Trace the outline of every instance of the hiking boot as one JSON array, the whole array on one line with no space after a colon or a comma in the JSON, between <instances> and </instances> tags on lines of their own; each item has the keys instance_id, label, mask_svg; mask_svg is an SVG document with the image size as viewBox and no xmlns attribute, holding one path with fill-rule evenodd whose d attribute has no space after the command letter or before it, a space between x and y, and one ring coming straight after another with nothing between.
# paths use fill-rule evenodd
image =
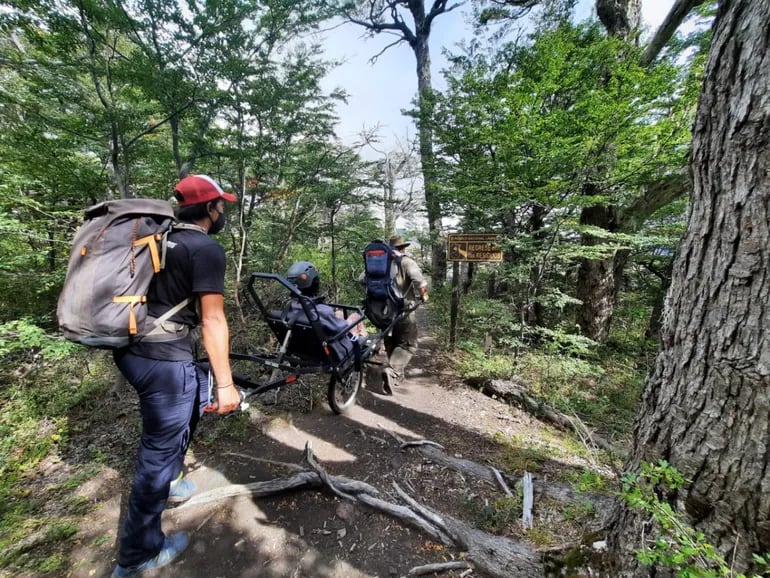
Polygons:
<instances>
[{"instance_id":1,"label":"hiking boot","mask_svg":"<svg viewBox=\"0 0 770 578\"><path fill-rule=\"evenodd\" d=\"M165 566L170 563L180 555L189 544L189 536L184 532L179 532L170 535L165 538L164 544L160 552L154 557L136 566L124 567L118 564L111 574L111 578L125 578L139 575L145 572Z\"/></svg>"},{"instance_id":2,"label":"hiking boot","mask_svg":"<svg viewBox=\"0 0 770 578\"><path fill-rule=\"evenodd\" d=\"M391 380L390 375L384 374L382 380L382 393L386 395L393 395L393 391L391 385Z\"/></svg>"},{"instance_id":3,"label":"hiking boot","mask_svg":"<svg viewBox=\"0 0 770 578\"><path fill-rule=\"evenodd\" d=\"M393 395L393 388L398 385L398 375L396 371L391 367L385 367L382 373L382 390L385 395Z\"/></svg>"},{"instance_id":4,"label":"hiking boot","mask_svg":"<svg viewBox=\"0 0 770 578\"><path fill-rule=\"evenodd\" d=\"M184 477L182 473L178 478L171 482L168 496L167 503L172 504L180 504L189 500L196 490L194 482Z\"/></svg>"}]
</instances>

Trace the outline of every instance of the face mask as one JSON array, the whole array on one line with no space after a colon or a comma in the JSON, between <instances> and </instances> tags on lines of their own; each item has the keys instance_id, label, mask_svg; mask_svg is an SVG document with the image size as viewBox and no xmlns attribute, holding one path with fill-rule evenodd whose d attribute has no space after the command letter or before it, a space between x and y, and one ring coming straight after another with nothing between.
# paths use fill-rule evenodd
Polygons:
<instances>
[{"instance_id":1,"label":"face mask","mask_svg":"<svg viewBox=\"0 0 770 578\"><path fill-rule=\"evenodd\" d=\"M211 226L208 232L209 235L214 235L218 233L225 227L226 221L225 211L221 212L217 211L219 215L216 221L213 221Z\"/></svg>"}]
</instances>

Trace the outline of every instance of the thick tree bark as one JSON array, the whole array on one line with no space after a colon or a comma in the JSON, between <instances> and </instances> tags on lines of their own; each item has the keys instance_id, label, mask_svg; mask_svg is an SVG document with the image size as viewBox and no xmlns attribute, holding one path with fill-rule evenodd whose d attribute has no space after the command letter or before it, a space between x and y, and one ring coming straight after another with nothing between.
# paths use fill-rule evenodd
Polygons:
<instances>
[{"instance_id":1,"label":"thick tree bark","mask_svg":"<svg viewBox=\"0 0 770 578\"><path fill-rule=\"evenodd\" d=\"M597 15L610 36L621 38L627 40L638 31L641 19L641 0L596 0L596 7Z\"/></svg>"},{"instance_id":2,"label":"thick tree bark","mask_svg":"<svg viewBox=\"0 0 770 578\"><path fill-rule=\"evenodd\" d=\"M645 267L660 280L660 288L656 294L651 313L648 327L645 333L645 338L659 340L662 328L664 304L666 295L671 283L671 277L673 269L673 260L668 260L661 268L651 263Z\"/></svg>"},{"instance_id":3,"label":"thick tree bark","mask_svg":"<svg viewBox=\"0 0 770 578\"><path fill-rule=\"evenodd\" d=\"M770 450L770 271L770 67L770 0L726 0L720 4L694 131L692 160L693 192L687 230L679 252L666 305L661 350L645 387L628 470L636 471L641 463L665 459L683 474L692 484L667 496L673 508L680 513L740 571L750 569L751 553L770 552L770 468L766 467ZM618 507L609 545L619 563L615 576L645 576L653 573L639 566L631 552L639 548L647 520L641 513Z\"/></svg>"},{"instance_id":4,"label":"thick tree bark","mask_svg":"<svg viewBox=\"0 0 770 578\"><path fill-rule=\"evenodd\" d=\"M596 341L605 341L608 336L615 304L616 284L614 255L601 259L581 259L577 281L577 298L583 302L577 313L577 323L581 329L582 334ZM613 232L617 228L613 208L608 206L593 206L582 209L579 224L594 226ZM581 243L587 246L601 244L607 241L585 234ZM597 194L592 188L585 194Z\"/></svg>"},{"instance_id":5,"label":"thick tree bark","mask_svg":"<svg viewBox=\"0 0 770 578\"><path fill-rule=\"evenodd\" d=\"M583 302L577 314L577 322L583 334L597 341L604 341L609 335L611 323L621 284L623 271L628 259L628 250L617 250L613 256L605 259L583 259L580 264L577 283L577 298ZM662 179L647 189L642 196L625 208L618 208L610 206L595 206L585 208L581 213L581 224L600 227L611 232L619 232L630 233L638 230L647 218L672 201L686 194L690 189L689 177L683 174L672 174ZM583 245L596 245L602 241L586 235L583 240ZM588 191L588 194L596 194L596 191Z\"/></svg>"}]
</instances>

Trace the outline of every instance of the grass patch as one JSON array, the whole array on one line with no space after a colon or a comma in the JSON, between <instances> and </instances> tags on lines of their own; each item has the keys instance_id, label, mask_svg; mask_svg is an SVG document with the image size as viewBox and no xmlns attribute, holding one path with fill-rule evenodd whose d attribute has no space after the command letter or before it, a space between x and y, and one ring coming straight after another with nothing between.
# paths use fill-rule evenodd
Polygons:
<instances>
[{"instance_id":1,"label":"grass patch","mask_svg":"<svg viewBox=\"0 0 770 578\"><path fill-rule=\"evenodd\" d=\"M528 472L532 473L539 472L543 469L544 464L551 458L551 454L547 450L539 444L535 448L530 442L530 438L525 436L507 436L499 432L492 436L496 442L503 447L501 467L507 472L518 475Z\"/></svg>"},{"instance_id":2,"label":"grass patch","mask_svg":"<svg viewBox=\"0 0 770 578\"><path fill-rule=\"evenodd\" d=\"M115 424L113 416L104 414L107 369L112 362L107 355L74 348L67 349L69 357L56 354L57 349L38 344L11 350L10 342L0 340L0 353L4 353L0 379L5 385L0 391L0 572L17 573L31 571L46 575L61 575L69 566L68 551L83 519L93 508L89 499L77 494L83 484L95 477L104 465L86 460L71 448L73 436L83 435L71 429L70 423L78 423L81 431L90 433L102 421L114 432ZM29 331L35 339L44 340L40 333ZM93 411L98 405L100 412Z\"/></svg>"},{"instance_id":3,"label":"grass patch","mask_svg":"<svg viewBox=\"0 0 770 578\"><path fill-rule=\"evenodd\" d=\"M626 291L615 310L610 337L603 345L577 334L574 322L574 305L569 302L541 301L542 325L527 324L520 291L529 279L526 266L521 270L509 266L496 268L496 297L490 298L485 294L491 271L480 269L471 291L462 295L457 331L458 345L455 367L469 383L480 383L492 379L517 379L544 402L568 414L575 414L606 437L627 437L636 414L642 385L658 346L645 337L651 309L650 300L643 292ZM450 291L448 286L432 291L432 304L429 310L432 327L441 341L448 343Z\"/></svg>"},{"instance_id":4,"label":"grass patch","mask_svg":"<svg viewBox=\"0 0 770 578\"><path fill-rule=\"evenodd\" d=\"M464 342L455 362L455 368L468 383L483 383L493 379L514 379L523 383L532 394L549 405L569 415L575 414L590 424L618 435L622 435L629 431L638 408L638 399L647 368L640 369L626 358L610 352L604 357L593 359L585 359L533 350L519 355L486 353L470 342Z\"/></svg>"}]
</instances>

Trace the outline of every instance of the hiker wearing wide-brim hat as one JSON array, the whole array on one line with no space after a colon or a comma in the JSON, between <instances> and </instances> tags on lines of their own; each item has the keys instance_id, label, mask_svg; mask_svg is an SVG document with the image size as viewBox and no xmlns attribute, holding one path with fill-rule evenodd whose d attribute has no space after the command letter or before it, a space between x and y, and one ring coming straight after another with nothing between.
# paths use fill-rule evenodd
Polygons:
<instances>
[{"instance_id":1,"label":"hiker wearing wide-brim hat","mask_svg":"<svg viewBox=\"0 0 770 578\"><path fill-rule=\"evenodd\" d=\"M382 368L383 390L385 394L392 394L393 387L398 386L405 376L405 370L412 357L416 353L418 345L418 329L416 315L414 311L400 320L393 328L392 332L384 338L384 342L388 359ZM401 254L394 280L395 285L404 297L404 306L408 308L412 306L419 300L427 302L428 298L427 283L417 263L410 256ZM394 235L389 240L389 245L400 253L411 244L400 235Z\"/></svg>"},{"instance_id":2,"label":"hiker wearing wide-brim hat","mask_svg":"<svg viewBox=\"0 0 770 578\"><path fill-rule=\"evenodd\" d=\"M395 248L399 251L411 245L401 236L397 235L390 238L389 243L390 246Z\"/></svg>"}]
</instances>

